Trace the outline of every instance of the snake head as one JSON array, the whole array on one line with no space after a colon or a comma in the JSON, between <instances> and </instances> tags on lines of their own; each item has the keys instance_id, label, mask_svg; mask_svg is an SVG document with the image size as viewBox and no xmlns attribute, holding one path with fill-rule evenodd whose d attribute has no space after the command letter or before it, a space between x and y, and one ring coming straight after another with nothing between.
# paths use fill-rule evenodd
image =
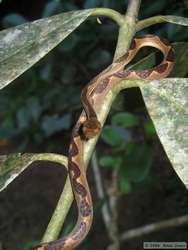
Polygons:
<instances>
[{"instance_id":1,"label":"snake head","mask_svg":"<svg viewBox=\"0 0 188 250\"><path fill-rule=\"evenodd\" d=\"M82 126L82 132L85 139L89 139L94 138L98 133L99 135L99 133L101 129L101 125L99 121L95 118L91 118L85 121L84 122Z\"/></svg>"}]
</instances>

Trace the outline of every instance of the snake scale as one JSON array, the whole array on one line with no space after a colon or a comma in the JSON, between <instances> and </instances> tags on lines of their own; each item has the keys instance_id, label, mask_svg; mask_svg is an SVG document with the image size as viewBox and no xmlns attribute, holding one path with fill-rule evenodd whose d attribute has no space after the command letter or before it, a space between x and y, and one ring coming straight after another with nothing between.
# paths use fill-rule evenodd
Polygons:
<instances>
[{"instance_id":1,"label":"snake scale","mask_svg":"<svg viewBox=\"0 0 188 250\"><path fill-rule=\"evenodd\" d=\"M69 150L68 165L68 170L72 186L78 209L78 219L76 225L71 233L67 236L59 239L59 240L47 243L44 243L36 247L35 250L69 250L73 249L81 243L86 236L91 226L93 214L92 203L91 197L86 177L86 173L83 160L83 149L85 141L94 137L100 133L101 125L97 118L96 110L100 108L106 94L116 85L122 80L127 79L131 80L142 79L151 80L160 79L168 76L172 69L174 64L174 52L168 41L153 35L150 35L133 39L128 52L118 59L88 83L82 92L82 101L84 109L75 126L72 133L72 137ZM125 70L124 68L135 56L140 49L145 46L150 46L159 49L163 54L163 61L158 65L151 69L133 71Z\"/></svg>"}]
</instances>

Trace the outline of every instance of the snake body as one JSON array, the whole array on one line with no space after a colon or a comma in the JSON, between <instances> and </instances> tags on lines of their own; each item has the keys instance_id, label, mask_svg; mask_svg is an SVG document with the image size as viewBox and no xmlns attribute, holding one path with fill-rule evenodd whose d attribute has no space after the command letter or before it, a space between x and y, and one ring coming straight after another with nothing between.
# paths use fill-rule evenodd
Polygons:
<instances>
[{"instance_id":1,"label":"snake body","mask_svg":"<svg viewBox=\"0 0 188 250\"><path fill-rule=\"evenodd\" d=\"M67 236L53 242L41 244L34 249L39 250L70 250L79 245L86 236L91 226L93 214L92 203L91 197L87 181L83 158L83 149L85 141L94 137L100 133L101 126L96 113L97 109L99 109L104 98L109 91L122 80L127 79L133 80L138 79L144 79L149 80L160 79L168 76L172 69L174 64L174 52L167 40L157 37L159 36L148 35L148 36L133 38L129 51L109 66L86 85L82 92L82 101L84 109L75 126L72 133L72 137L69 150L68 165L68 170L74 194L78 208L78 219L76 225L71 233ZM158 65L151 69L135 71L124 70L124 66L128 64L134 57L140 49L145 46L149 46L157 48L162 52L164 57L162 62Z\"/></svg>"}]
</instances>

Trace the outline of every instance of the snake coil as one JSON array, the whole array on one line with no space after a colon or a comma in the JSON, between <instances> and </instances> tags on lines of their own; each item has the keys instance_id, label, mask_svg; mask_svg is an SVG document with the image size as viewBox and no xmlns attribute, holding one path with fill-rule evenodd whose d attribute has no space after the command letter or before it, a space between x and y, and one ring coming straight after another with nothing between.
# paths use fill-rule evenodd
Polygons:
<instances>
[{"instance_id":1,"label":"snake coil","mask_svg":"<svg viewBox=\"0 0 188 250\"><path fill-rule=\"evenodd\" d=\"M79 245L86 236L91 226L93 214L92 203L91 197L87 181L83 158L83 147L85 141L94 137L100 133L101 127L96 114L96 110L99 109L107 93L122 80L130 79L131 80L142 79L151 80L160 79L168 76L172 69L174 64L174 52L168 41L153 35L148 35L148 36L133 38L129 51L109 66L86 85L82 92L82 101L84 109L75 126L72 133L72 137L69 150L68 165L68 171L71 181L72 187L78 208L78 219L76 225L71 233L67 236L53 242L41 244L34 249L39 250L70 250ZM158 65L151 69L135 71L124 70L124 68L134 57L140 49L145 46L155 47L162 52L164 57L162 62Z\"/></svg>"}]
</instances>

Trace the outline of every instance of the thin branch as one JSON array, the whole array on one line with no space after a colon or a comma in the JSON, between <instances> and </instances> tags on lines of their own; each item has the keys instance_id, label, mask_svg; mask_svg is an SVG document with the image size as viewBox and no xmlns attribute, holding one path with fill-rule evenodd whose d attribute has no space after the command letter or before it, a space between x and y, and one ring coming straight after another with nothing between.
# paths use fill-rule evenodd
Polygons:
<instances>
[{"instance_id":1,"label":"thin branch","mask_svg":"<svg viewBox=\"0 0 188 250\"><path fill-rule=\"evenodd\" d=\"M128 17L132 19L133 19L133 21L137 20L138 15L140 7L141 1L142 0L130 0L128 6L126 14L126 17Z\"/></svg>"},{"instance_id":2,"label":"thin branch","mask_svg":"<svg viewBox=\"0 0 188 250\"><path fill-rule=\"evenodd\" d=\"M108 246L108 250L119 250L120 248L119 230L118 227L118 203L120 192L119 194L118 183L118 174L116 170L117 169L113 169L112 178L111 184L108 189L109 199L110 206L111 210L111 215L112 213L111 219L109 233L110 231L110 238L112 242L113 243Z\"/></svg>"},{"instance_id":3,"label":"thin branch","mask_svg":"<svg viewBox=\"0 0 188 250\"><path fill-rule=\"evenodd\" d=\"M164 229L171 228L183 225L188 223L188 215L185 215L183 216L170 219L155 223L150 224L136 229L129 230L121 235L121 238L120 236L121 241L127 241L132 239L135 238L144 236L144 235L159 231Z\"/></svg>"},{"instance_id":4,"label":"thin branch","mask_svg":"<svg viewBox=\"0 0 188 250\"><path fill-rule=\"evenodd\" d=\"M145 19L138 22L136 26L136 31L139 31L150 26L160 23L164 23L166 22L178 25L188 26L188 18L187 18L176 16L169 15L165 16L159 15L160 16L156 16Z\"/></svg>"},{"instance_id":5,"label":"thin branch","mask_svg":"<svg viewBox=\"0 0 188 250\"><path fill-rule=\"evenodd\" d=\"M68 177L64 186L63 191L59 199L58 203L49 223L45 233L42 239L42 242L48 242L58 238L58 236L61 230L66 217L71 206L73 200L73 196L72 189L69 178Z\"/></svg>"},{"instance_id":6,"label":"thin branch","mask_svg":"<svg viewBox=\"0 0 188 250\"><path fill-rule=\"evenodd\" d=\"M119 197L117 175L117 171L115 170L114 169L111 183L107 189L107 191L109 198L110 207L111 209L109 210L107 203L104 203L103 207L102 208L102 215L103 219L109 239L113 242L108 246L108 250L118 250L120 246L119 234L118 229L118 222L117 224L118 219L118 215L117 202ZM96 185L97 192L100 199L105 199L105 195L103 187L102 180L98 164L97 156L95 151L92 158L92 168L94 173L94 177ZM111 214L110 211L110 210L111 210Z\"/></svg>"},{"instance_id":7,"label":"thin branch","mask_svg":"<svg viewBox=\"0 0 188 250\"><path fill-rule=\"evenodd\" d=\"M136 27L137 19L139 11L141 0L129 0L129 2L127 10L125 17L124 24L120 26L118 39L116 52L115 53L114 60L115 60L121 56L127 51L134 36L136 32Z\"/></svg>"},{"instance_id":8,"label":"thin branch","mask_svg":"<svg viewBox=\"0 0 188 250\"><path fill-rule=\"evenodd\" d=\"M96 150L93 154L91 162L91 165L93 170L95 182L97 192L98 196L101 200L104 200L105 198L104 188L103 187L101 175L98 164L96 152ZM106 202L105 202L102 207L102 216L106 229L106 230L108 233L109 236L109 230L110 220L111 215L110 214L109 208Z\"/></svg>"},{"instance_id":9,"label":"thin branch","mask_svg":"<svg viewBox=\"0 0 188 250\"><path fill-rule=\"evenodd\" d=\"M52 241L58 237L60 231L61 231L63 224L71 205L73 198L72 188L70 182L69 177L68 177L64 186L64 188L52 217L49 223L41 242L43 242ZM49 161L58 163L65 166L67 169L67 157L61 155L48 153L45 153L41 154L37 154L34 156L36 160L43 161Z\"/></svg>"},{"instance_id":10,"label":"thin branch","mask_svg":"<svg viewBox=\"0 0 188 250\"><path fill-rule=\"evenodd\" d=\"M125 20L124 21L124 16L122 15L118 12L112 9L106 8L97 8L92 12L91 16L104 16L108 17L113 20L120 26L122 26L123 25Z\"/></svg>"}]
</instances>

